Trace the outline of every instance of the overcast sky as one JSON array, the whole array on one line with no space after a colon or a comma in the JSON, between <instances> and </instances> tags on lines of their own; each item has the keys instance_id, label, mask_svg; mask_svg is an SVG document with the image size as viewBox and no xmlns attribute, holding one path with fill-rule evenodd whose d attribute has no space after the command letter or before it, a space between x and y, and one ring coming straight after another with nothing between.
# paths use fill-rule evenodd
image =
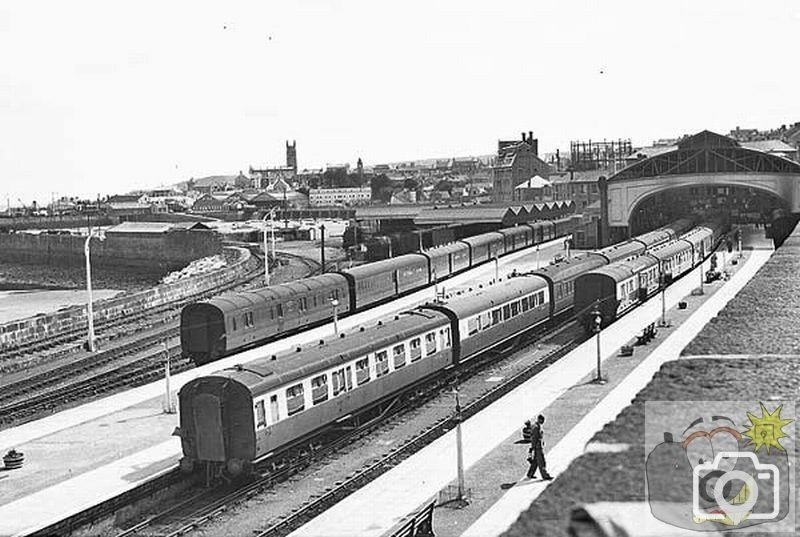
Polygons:
<instances>
[{"instance_id":1,"label":"overcast sky","mask_svg":"<svg viewBox=\"0 0 800 537\"><path fill-rule=\"evenodd\" d=\"M800 34L800 4L796 1L612 1L374 1L151 2L11 1L0 3L0 203L50 199L52 194L91 196L157 186L204 175L234 174L251 166L284 164L284 140L296 138L301 169L361 159L367 164L421 158L493 154L498 139L516 138L522 130L533 130L542 151L566 150L571 139L631 138L635 145L707 128L724 134L736 126L766 128L800 120L798 105L797 45Z\"/></svg>"}]
</instances>

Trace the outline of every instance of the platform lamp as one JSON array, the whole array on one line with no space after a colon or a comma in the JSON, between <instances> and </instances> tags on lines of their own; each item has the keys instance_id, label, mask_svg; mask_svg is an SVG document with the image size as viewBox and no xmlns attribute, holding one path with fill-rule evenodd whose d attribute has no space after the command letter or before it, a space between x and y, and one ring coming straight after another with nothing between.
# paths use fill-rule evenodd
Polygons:
<instances>
[{"instance_id":1,"label":"platform lamp","mask_svg":"<svg viewBox=\"0 0 800 537\"><path fill-rule=\"evenodd\" d=\"M663 272L663 266L662 271L659 276L659 282L661 293L661 298L662 312L659 327L667 327L669 326L668 322L666 318L666 307L665 298L666 280L665 276Z\"/></svg>"},{"instance_id":2,"label":"platform lamp","mask_svg":"<svg viewBox=\"0 0 800 537\"><path fill-rule=\"evenodd\" d=\"M91 238L95 237L102 241L106 238L98 234L98 231L93 231L87 236L84 249L87 281L87 305L88 331L87 350L90 352L95 352L95 340L93 312L93 304L91 278L90 245Z\"/></svg>"},{"instance_id":3,"label":"platform lamp","mask_svg":"<svg viewBox=\"0 0 800 537\"><path fill-rule=\"evenodd\" d=\"M339 300L335 298L331 299L331 303L333 310L333 321L334 333L337 337L339 333L338 328L338 312Z\"/></svg>"},{"instance_id":4,"label":"platform lamp","mask_svg":"<svg viewBox=\"0 0 800 537\"><path fill-rule=\"evenodd\" d=\"M599 308L599 301L596 301L593 309L590 313L593 331L596 335L596 378L591 382L598 384L605 384L606 382L602 375L601 362L601 346L600 335L602 328L602 314Z\"/></svg>"},{"instance_id":5,"label":"platform lamp","mask_svg":"<svg viewBox=\"0 0 800 537\"><path fill-rule=\"evenodd\" d=\"M274 225L274 216L275 208L272 208L263 218L264 225L263 240L263 244L265 260L265 284L270 285L269 262L269 252L267 242L266 221L268 215L270 218L270 226L272 237L272 248L273 258L275 255L275 248Z\"/></svg>"}]
</instances>

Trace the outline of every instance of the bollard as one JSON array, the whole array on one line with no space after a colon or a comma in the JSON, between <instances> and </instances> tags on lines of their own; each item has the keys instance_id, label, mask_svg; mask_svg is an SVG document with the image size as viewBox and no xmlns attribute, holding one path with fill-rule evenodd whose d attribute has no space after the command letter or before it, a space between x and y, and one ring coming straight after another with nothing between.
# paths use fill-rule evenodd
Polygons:
<instances>
[{"instance_id":1,"label":"bollard","mask_svg":"<svg viewBox=\"0 0 800 537\"><path fill-rule=\"evenodd\" d=\"M11 449L3 458L5 469L10 470L18 469L22 467L24 460L24 455L22 452L18 452L14 449Z\"/></svg>"}]
</instances>

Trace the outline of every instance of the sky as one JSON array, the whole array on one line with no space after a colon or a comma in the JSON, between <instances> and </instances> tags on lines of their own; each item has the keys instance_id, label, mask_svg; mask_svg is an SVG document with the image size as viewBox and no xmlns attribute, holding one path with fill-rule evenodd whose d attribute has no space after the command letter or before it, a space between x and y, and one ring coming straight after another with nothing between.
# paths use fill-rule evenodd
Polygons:
<instances>
[{"instance_id":1,"label":"sky","mask_svg":"<svg viewBox=\"0 0 800 537\"><path fill-rule=\"evenodd\" d=\"M368 164L427 158L492 154L499 139L513 139L532 129L542 152L568 149L570 140L630 138L637 147L655 140L708 129L724 134L736 126L766 129L800 121L798 102L797 37L800 33L800 4L794 0L682 0L434 1L318 0L238 2L8 0L0 6L0 205L48 201L59 195L90 197L172 184L192 177L247 172L249 166L284 165L286 140L296 140L300 169L361 160Z\"/></svg>"}]
</instances>

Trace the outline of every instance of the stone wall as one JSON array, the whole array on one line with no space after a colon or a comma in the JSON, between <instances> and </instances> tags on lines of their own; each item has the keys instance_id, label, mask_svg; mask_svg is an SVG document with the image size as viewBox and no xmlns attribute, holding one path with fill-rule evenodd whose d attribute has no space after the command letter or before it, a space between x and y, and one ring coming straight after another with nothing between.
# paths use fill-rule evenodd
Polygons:
<instances>
[{"instance_id":1,"label":"stone wall","mask_svg":"<svg viewBox=\"0 0 800 537\"><path fill-rule=\"evenodd\" d=\"M189 296L205 292L236 281L258 262L247 249L226 247L224 253L229 262L226 266L215 271L197 275L168 284L161 284L151 289L96 302L94 306L95 324L134 314L146 309L177 301ZM44 314L0 325L0 351L69 332L75 330L88 330L87 306L74 306L48 315Z\"/></svg>"},{"instance_id":2,"label":"stone wall","mask_svg":"<svg viewBox=\"0 0 800 537\"><path fill-rule=\"evenodd\" d=\"M219 254L222 249L221 240L216 232L201 230L177 230L166 233L117 236L109 235L105 241L93 239L90 250L93 267L107 267L138 271L158 276L180 269L196 259ZM61 266L81 266L85 263L84 254L85 236L11 233L0 235L0 259L4 261Z\"/></svg>"}]
</instances>

